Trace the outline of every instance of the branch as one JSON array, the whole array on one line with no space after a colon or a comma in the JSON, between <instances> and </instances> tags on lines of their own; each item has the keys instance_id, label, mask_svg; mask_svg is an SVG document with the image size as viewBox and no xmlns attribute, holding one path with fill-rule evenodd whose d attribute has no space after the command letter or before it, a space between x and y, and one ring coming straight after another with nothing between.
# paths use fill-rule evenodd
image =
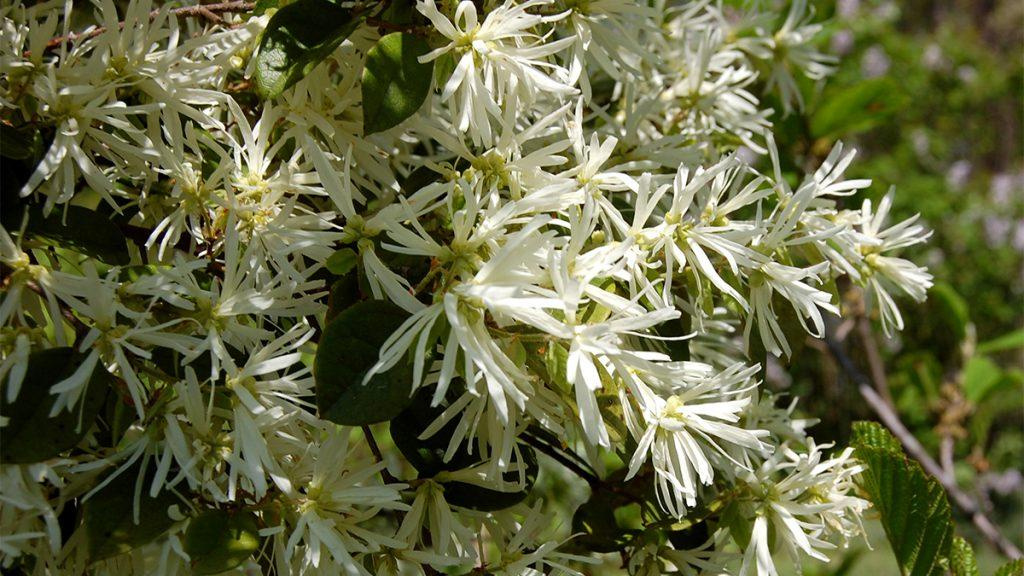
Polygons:
<instances>
[{"instance_id":1,"label":"branch","mask_svg":"<svg viewBox=\"0 0 1024 576\"><path fill-rule=\"evenodd\" d=\"M914 435L906 428L893 408L875 389L870 379L864 375L834 338L826 337L826 343L830 352L850 380L857 384L860 393L882 422L900 441L908 453L917 460L928 473L937 479L957 506L970 517L974 524L990 544L1008 557L1015 559L1024 557L1019 549L1007 539L984 513L976 501L959 487L943 470Z\"/></svg>"},{"instance_id":2,"label":"branch","mask_svg":"<svg viewBox=\"0 0 1024 576\"><path fill-rule=\"evenodd\" d=\"M384 463L384 459L381 451L376 441L371 429L368 425L363 425L361 428L363 432L370 449L378 463ZM401 482L390 473L385 462L385 467L381 469L381 475L385 484L392 484Z\"/></svg>"},{"instance_id":3,"label":"branch","mask_svg":"<svg viewBox=\"0 0 1024 576\"><path fill-rule=\"evenodd\" d=\"M602 483L593 471L588 470L563 453L562 451L546 442L542 439L529 433L524 433L521 437L529 444L539 451L549 456L582 478L585 479L592 488Z\"/></svg>"},{"instance_id":4,"label":"branch","mask_svg":"<svg viewBox=\"0 0 1024 576\"><path fill-rule=\"evenodd\" d=\"M218 14L245 12L251 11L255 6L255 2L241 1L230 1L213 4L186 6L168 11L171 15L179 17L203 17L220 24L221 20ZM45 51L49 51L57 48L67 41L75 42L95 37L107 31L106 27L101 26L85 32L70 34L53 38L45 45ZM159 16L162 10L158 9L150 12L149 16L151 20ZM123 28L125 22L119 22L119 29ZM27 51L23 55L27 57L31 54Z\"/></svg>"}]
</instances>

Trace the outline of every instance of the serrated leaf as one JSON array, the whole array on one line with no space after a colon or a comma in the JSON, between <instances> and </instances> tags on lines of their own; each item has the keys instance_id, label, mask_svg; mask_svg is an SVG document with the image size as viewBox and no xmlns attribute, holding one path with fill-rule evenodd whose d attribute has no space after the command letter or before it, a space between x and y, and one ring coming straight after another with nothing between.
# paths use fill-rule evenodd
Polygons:
<instances>
[{"instance_id":1,"label":"serrated leaf","mask_svg":"<svg viewBox=\"0 0 1024 576\"><path fill-rule=\"evenodd\" d=\"M430 48L426 41L415 35L402 32L396 32L382 37L368 53L362 76L362 93L364 132L367 135L389 129L396 126L416 112L422 105L430 89L434 62L420 63L417 58L428 53Z\"/></svg>"},{"instance_id":2,"label":"serrated leaf","mask_svg":"<svg viewBox=\"0 0 1024 576\"><path fill-rule=\"evenodd\" d=\"M940 484L923 470L919 463L906 457L900 448L898 440L880 425L873 422L856 422L853 427L852 445L856 455L867 467L857 480L880 514L882 524L893 550L902 574L906 576L939 576L943 574L942 559L949 556L953 535L950 506L946 494Z\"/></svg>"},{"instance_id":3,"label":"serrated leaf","mask_svg":"<svg viewBox=\"0 0 1024 576\"><path fill-rule=\"evenodd\" d=\"M973 550L969 543L963 538L958 536L953 541L949 558L950 569L953 576L979 576L979 571L975 555Z\"/></svg>"},{"instance_id":4,"label":"serrated leaf","mask_svg":"<svg viewBox=\"0 0 1024 576\"><path fill-rule=\"evenodd\" d=\"M325 265L331 273L339 276L343 276L352 270L356 265L358 261L358 254L353 250L349 248L345 248L336 251L325 260Z\"/></svg>"},{"instance_id":5,"label":"serrated leaf","mask_svg":"<svg viewBox=\"0 0 1024 576\"><path fill-rule=\"evenodd\" d=\"M1024 560L1018 559L1007 563L1000 567L996 572L994 576L1024 576Z\"/></svg>"},{"instance_id":6,"label":"serrated leaf","mask_svg":"<svg viewBox=\"0 0 1024 576\"><path fill-rule=\"evenodd\" d=\"M357 303L338 314L327 326L317 349L314 371L318 409L321 417L339 424L354 426L366 425L393 419L411 402L413 369L411 362L401 361L386 372L374 375L365 385L363 379L371 367L377 363L381 346L410 315L390 302L369 300Z\"/></svg>"},{"instance_id":7,"label":"serrated leaf","mask_svg":"<svg viewBox=\"0 0 1024 576\"><path fill-rule=\"evenodd\" d=\"M267 25L260 42L254 78L257 94L264 100L273 99L304 77L334 51L365 20L365 13L356 13L328 0L297 0L274 13Z\"/></svg>"},{"instance_id":8,"label":"serrated leaf","mask_svg":"<svg viewBox=\"0 0 1024 576\"><path fill-rule=\"evenodd\" d=\"M260 542L258 521L254 513L246 510L241 511L207 510L191 521L185 534L184 547L190 558L190 564L194 574L217 574L237 567L258 550Z\"/></svg>"},{"instance_id":9,"label":"serrated leaf","mask_svg":"<svg viewBox=\"0 0 1024 576\"><path fill-rule=\"evenodd\" d=\"M151 475L147 474L141 481L142 492L139 499L138 524L134 520L134 501L139 473L139 466L133 466L123 472L84 503L82 510L82 525L86 535L89 561L93 562L128 552L133 549L149 543L168 531L176 522L168 513L170 506L182 504L180 499L169 491L162 491L154 499L147 494Z\"/></svg>"},{"instance_id":10,"label":"serrated leaf","mask_svg":"<svg viewBox=\"0 0 1024 576\"><path fill-rule=\"evenodd\" d=\"M37 351L30 354L26 373L18 394L13 402L7 403L7 381L0 391L3 399L0 405L0 415L10 420L2 430L3 440L0 444L0 462L24 464L45 461L75 447L87 433L104 405L113 380L102 364L97 364L80 399L72 411L63 410L53 417L49 416L55 396L49 393L51 387L74 373L83 359L70 348L62 347Z\"/></svg>"}]
</instances>

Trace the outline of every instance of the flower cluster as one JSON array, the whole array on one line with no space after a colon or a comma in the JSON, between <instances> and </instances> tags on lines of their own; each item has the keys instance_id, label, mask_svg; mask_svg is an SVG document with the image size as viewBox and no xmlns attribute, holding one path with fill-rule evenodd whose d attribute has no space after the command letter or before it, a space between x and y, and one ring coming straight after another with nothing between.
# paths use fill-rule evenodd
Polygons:
<instances>
[{"instance_id":1,"label":"flower cluster","mask_svg":"<svg viewBox=\"0 0 1024 576\"><path fill-rule=\"evenodd\" d=\"M799 0L782 16L732 12L706 1L677 6L608 0L440 1L346 3L363 23L281 96L260 102L252 88L262 34L276 11L185 12L143 0L69 3L57 0L0 11L0 105L5 134L5 162L39 158L5 182L0 248L4 284L0 309L5 437L48 417L70 421L79 441L40 461L5 455L0 487L0 563L36 573L78 573L102 561L104 573L177 573L206 564L189 532L204 514L252 515L258 549L226 567L284 574L420 574L474 569L499 574L577 573L586 550L552 530L541 498L490 511L463 502L460 485L512 493L529 483L530 439L600 482L609 459L621 461L625 480L652 488L647 521L697 524L725 506L730 510L707 540L688 546L644 536L626 544L633 573L775 574L773 551L827 560L827 551L856 533L865 503L850 492L859 466L848 451L828 457L761 382L766 355L789 356L796 339L825 337L827 316L841 313L835 279L843 277L864 290L887 332L903 327L896 296L923 300L931 275L894 253L929 236L914 220L887 225L890 200L844 208L870 181L843 179L855 154L839 145L802 181L785 171L770 134L772 115L760 99L771 93L790 111L803 105L796 77L823 80L832 60L814 49L818 27ZM386 300L405 314L356 386L410 364L411 391L432 416L418 440L439 445L445 471L415 477L386 444L383 459L371 429L336 425L316 410L320 385L311 360L327 324L344 301ZM386 28L422 36L432 47L417 62L433 65L432 89L421 109L395 128L364 137L361 83L366 56ZM94 501L126 477L127 532L168 497L172 522L144 542L124 535L113 553L97 538ZM41 366L39 351L70 348L71 366ZM9 411L30 401L41 407L30 422ZM331 269L337 254L352 256L351 266Z\"/></svg>"}]
</instances>

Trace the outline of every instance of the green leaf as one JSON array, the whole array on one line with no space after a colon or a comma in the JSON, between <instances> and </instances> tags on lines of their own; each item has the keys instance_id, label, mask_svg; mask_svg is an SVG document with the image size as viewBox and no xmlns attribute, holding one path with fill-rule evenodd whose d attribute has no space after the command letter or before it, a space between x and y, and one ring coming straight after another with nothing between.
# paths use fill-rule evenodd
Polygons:
<instances>
[{"instance_id":1,"label":"green leaf","mask_svg":"<svg viewBox=\"0 0 1024 576\"><path fill-rule=\"evenodd\" d=\"M246 510L241 511L207 510L191 521L185 534L184 547L191 560L191 567L194 574L217 574L237 567L258 550L260 544L259 529L256 516L253 512Z\"/></svg>"},{"instance_id":2,"label":"green leaf","mask_svg":"<svg viewBox=\"0 0 1024 576\"><path fill-rule=\"evenodd\" d=\"M360 301L359 276L355 274L348 274L339 278L331 284L328 300L328 306L325 317L325 321L329 324L340 313Z\"/></svg>"},{"instance_id":3,"label":"green leaf","mask_svg":"<svg viewBox=\"0 0 1024 576\"><path fill-rule=\"evenodd\" d=\"M525 467L525 481L523 490L511 492L489 489L473 484L455 481L444 482L446 500L450 504L481 511L495 511L510 507L524 500L532 489L535 483L539 469L539 465L534 451L531 447L521 445L520 449ZM509 471L502 474L504 481L511 483L519 483L519 471Z\"/></svg>"},{"instance_id":4,"label":"green leaf","mask_svg":"<svg viewBox=\"0 0 1024 576\"><path fill-rule=\"evenodd\" d=\"M333 253L325 262L326 267L331 273L339 276L343 276L352 270L356 265L358 261L358 254L353 250L349 248L344 248Z\"/></svg>"},{"instance_id":5,"label":"green leaf","mask_svg":"<svg viewBox=\"0 0 1024 576\"><path fill-rule=\"evenodd\" d=\"M172 505L181 505L180 499L171 492L164 490L154 498L148 495L151 473L139 480L139 466L133 466L120 474L83 504L82 515L83 528L86 535L89 560L93 562L125 553L153 541L172 527L176 522L167 512ZM136 487L140 489L138 523L134 519Z\"/></svg>"},{"instance_id":6,"label":"green leaf","mask_svg":"<svg viewBox=\"0 0 1024 576\"><path fill-rule=\"evenodd\" d=\"M258 16L265 14L268 11L272 9L277 9L279 5L279 0L257 0L253 9L253 15Z\"/></svg>"},{"instance_id":7,"label":"green leaf","mask_svg":"<svg viewBox=\"0 0 1024 576\"><path fill-rule=\"evenodd\" d=\"M300 80L335 50L365 19L365 13L356 13L328 0L298 0L276 12L271 18L263 34L260 44L254 77L257 93L264 100L276 98L285 90Z\"/></svg>"},{"instance_id":8,"label":"green leaf","mask_svg":"<svg viewBox=\"0 0 1024 576\"><path fill-rule=\"evenodd\" d=\"M26 230L26 235L60 248L67 248L98 259L110 265L127 265L130 261L125 236L117 224L95 211L81 206L71 205L56 208L45 218L39 205L34 205L29 208L29 218Z\"/></svg>"},{"instance_id":9,"label":"green leaf","mask_svg":"<svg viewBox=\"0 0 1024 576\"><path fill-rule=\"evenodd\" d=\"M949 556L953 535L950 506L944 490L936 480L924 472L919 463L906 457L901 450L898 440L880 425L873 422L856 422L853 427L852 445L858 458L865 464L866 470L859 476L859 484L868 495L881 516L881 521L892 547L902 574L906 576L939 576L944 573L941 560Z\"/></svg>"},{"instance_id":10,"label":"green leaf","mask_svg":"<svg viewBox=\"0 0 1024 576\"><path fill-rule=\"evenodd\" d=\"M976 405L992 389L1002 380L1003 371L994 361L984 356L975 356L970 359L963 370L962 380L965 398Z\"/></svg>"},{"instance_id":11,"label":"green leaf","mask_svg":"<svg viewBox=\"0 0 1024 576\"><path fill-rule=\"evenodd\" d=\"M1024 560L1018 559L1007 563L1000 567L996 572L994 576L1024 576Z\"/></svg>"},{"instance_id":12,"label":"green leaf","mask_svg":"<svg viewBox=\"0 0 1024 576\"><path fill-rule=\"evenodd\" d=\"M977 353L987 353L1000 352L1008 350L1015 350L1024 349L1024 329L1020 329L1009 333L989 341L977 345Z\"/></svg>"},{"instance_id":13,"label":"green leaf","mask_svg":"<svg viewBox=\"0 0 1024 576\"><path fill-rule=\"evenodd\" d=\"M961 537L958 536L954 538L949 559L950 567L953 576L979 576L979 571L973 549L967 541Z\"/></svg>"},{"instance_id":14,"label":"green leaf","mask_svg":"<svg viewBox=\"0 0 1024 576\"><path fill-rule=\"evenodd\" d=\"M420 63L417 59L430 51L430 46L420 37L405 32L396 32L382 37L368 53L362 76L362 97L364 121L364 133L368 135L395 127L416 112L422 105L430 89L434 62Z\"/></svg>"},{"instance_id":15,"label":"green leaf","mask_svg":"<svg viewBox=\"0 0 1024 576\"><path fill-rule=\"evenodd\" d=\"M41 131L31 126L25 126L18 128L4 122L0 122L0 155L15 160L26 160L36 157L41 151L43 145Z\"/></svg>"},{"instance_id":16,"label":"green leaf","mask_svg":"<svg viewBox=\"0 0 1024 576\"><path fill-rule=\"evenodd\" d=\"M411 403L413 369L412 362L401 361L386 372L374 375L365 385L363 380L368 371L378 360L381 346L410 315L390 302L369 300L357 303L338 314L327 326L317 349L314 369L318 409L322 418L344 425L358 426L391 420Z\"/></svg>"},{"instance_id":17,"label":"green leaf","mask_svg":"<svg viewBox=\"0 0 1024 576\"><path fill-rule=\"evenodd\" d=\"M822 99L823 104L813 114L810 120L812 134L817 138L847 136L868 130L881 123L903 105L903 99L898 85L891 79L883 77L867 80L831 93Z\"/></svg>"},{"instance_id":18,"label":"green leaf","mask_svg":"<svg viewBox=\"0 0 1024 576\"><path fill-rule=\"evenodd\" d=\"M404 411L390 422L390 434L396 446L422 477L432 477L443 471L463 469L475 463L478 459L463 449L456 450L448 462L444 462L444 455L458 426L458 419L453 419L431 436L422 440L418 438L444 409L444 405L430 406L434 390L430 388L420 388L413 397L412 401ZM449 396L455 396L455 390L463 385L461 381L452 381L449 390Z\"/></svg>"},{"instance_id":19,"label":"green leaf","mask_svg":"<svg viewBox=\"0 0 1024 576\"><path fill-rule=\"evenodd\" d=\"M7 402L7 381L0 391L3 399L0 403L0 414L10 419L3 429L3 440L0 444L0 462L24 464L45 461L75 447L87 433L104 405L107 394L112 384L112 377L101 364L97 364L80 399L72 411L63 410L53 417L49 416L55 396L50 393L50 388L74 373L83 359L70 348L62 347L37 351L30 354L26 373L16 399L11 403Z\"/></svg>"}]
</instances>

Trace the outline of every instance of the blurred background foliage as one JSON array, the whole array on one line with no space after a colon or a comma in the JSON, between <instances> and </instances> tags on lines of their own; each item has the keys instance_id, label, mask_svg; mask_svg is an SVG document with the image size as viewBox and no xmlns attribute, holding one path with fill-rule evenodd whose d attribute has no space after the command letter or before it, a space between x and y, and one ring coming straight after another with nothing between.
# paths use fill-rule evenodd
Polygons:
<instances>
[{"instance_id":1,"label":"blurred background foliage","mask_svg":"<svg viewBox=\"0 0 1024 576\"><path fill-rule=\"evenodd\" d=\"M1024 1L912 0L822 0L811 3L827 23L826 50L840 58L836 72L822 87L806 84L807 113L775 116L775 135L783 158L795 159L794 174L817 165L838 139L860 151L848 175L874 179L867 193L848 199L852 207L869 197L876 202L893 186L896 190L892 222L920 213L923 224L935 232L928 244L910 253L911 260L928 265L937 283L921 306L902 300L906 330L888 341L876 330L892 399L904 422L937 460L952 469L958 483L1019 548L1024 540L1024 331L1024 162L1022 158L1024 89ZM827 355L808 347L786 373L769 374L769 384L800 398L801 411L822 421L811 430L815 438L846 444L851 421L875 416ZM881 530L868 526L874 552L859 548L828 567L806 566L810 574L895 573ZM993 573L1000 557L978 537L968 517L957 514L957 530L976 545L982 574ZM867 373L870 362L852 343L850 350Z\"/></svg>"}]
</instances>

